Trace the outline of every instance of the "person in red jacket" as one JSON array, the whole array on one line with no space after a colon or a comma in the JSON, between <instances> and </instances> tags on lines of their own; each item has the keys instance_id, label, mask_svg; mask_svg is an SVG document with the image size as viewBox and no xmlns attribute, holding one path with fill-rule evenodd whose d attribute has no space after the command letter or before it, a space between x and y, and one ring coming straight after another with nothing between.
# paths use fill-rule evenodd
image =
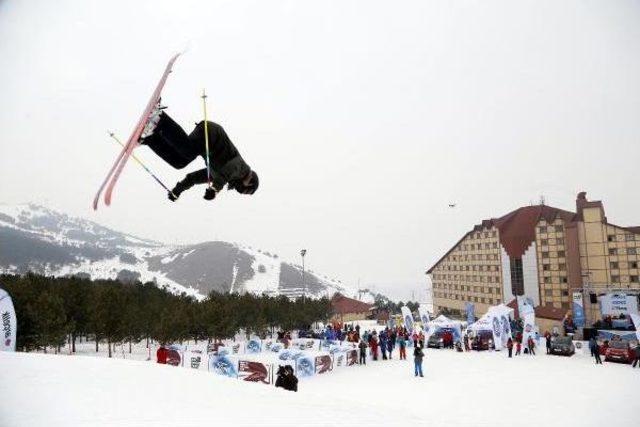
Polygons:
<instances>
[{"instance_id":1,"label":"person in red jacket","mask_svg":"<svg viewBox=\"0 0 640 427\"><path fill-rule=\"evenodd\" d=\"M164 345L161 345L158 349L156 354L157 356L157 363L163 364L167 364L168 350Z\"/></svg>"},{"instance_id":2,"label":"person in red jacket","mask_svg":"<svg viewBox=\"0 0 640 427\"><path fill-rule=\"evenodd\" d=\"M371 350L372 357L375 362L378 358L377 353L378 347L378 343L376 337L376 335L371 335L369 343Z\"/></svg>"}]
</instances>

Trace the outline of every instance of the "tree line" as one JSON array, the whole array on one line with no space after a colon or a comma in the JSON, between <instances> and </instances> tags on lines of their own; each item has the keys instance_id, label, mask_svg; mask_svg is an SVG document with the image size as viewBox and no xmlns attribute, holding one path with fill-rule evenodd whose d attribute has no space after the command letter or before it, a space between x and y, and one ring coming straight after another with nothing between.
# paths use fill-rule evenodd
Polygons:
<instances>
[{"instance_id":1,"label":"tree line","mask_svg":"<svg viewBox=\"0 0 640 427\"><path fill-rule=\"evenodd\" d=\"M94 280L78 277L49 277L29 273L25 275L0 275L0 284L12 297L18 321L17 334L17 349L27 351L62 347L68 340L74 353L77 337L95 338L97 352L101 342L108 344L110 357L113 343L129 343L129 352L133 343L152 340L162 343L172 343L190 340L218 340L234 337L239 331L262 336L279 328L286 330L309 327L314 321L326 321L331 315L330 299L301 298L292 300L284 296L275 297L263 295L211 292L202 302L185 294L176 295L152 282L123 283L112 280Z\"/></svg>"}]
</instances>

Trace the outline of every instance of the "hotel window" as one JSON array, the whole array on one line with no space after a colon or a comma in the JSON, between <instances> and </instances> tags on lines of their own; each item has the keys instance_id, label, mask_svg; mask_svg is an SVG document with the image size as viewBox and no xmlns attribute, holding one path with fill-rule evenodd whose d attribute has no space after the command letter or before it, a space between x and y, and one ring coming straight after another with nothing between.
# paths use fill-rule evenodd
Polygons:
<instances>
[{"instance_id":1,"label":"hotel window","mask_svg":"<svg viewBox=\"0 0 640 427\"><path fill-rule=\"evenodd\" d=\"M610 248L609 251L609 255L617 255L618 253L616 248Z\"/></svg>"},{"instance_id":2,"label":"hotel window","mask_svg":"<svg viewBox=\"0 0 640 427\"><path fill-rule=\"evenodd\" d=\"M550 271L550 264L543 264L543 271Z\"/></svg>"},{"instance_id":3,"label":"hotel window","mask_svg":"<svg viewBox=\"0 0 640 427\"><path fill-rule=\"evenodd\" d=\"M619 267L619 263L617 262L610 262L610 268L613 269L618 269Z\"/></svg>"},{"instance_id":4,"label":"hotel window","mask_svg":"<svg viewBox=\"0 0 640 427\"><path fill-rule=\"evenodd\" d=\"M620 281L620 277L617 275L612 275L611 278L612 282L615 283L619 283Z\"/></svg>"},{"instance_id":5,"label":"hotel window","mask_svg":"<svg viewBox=\"0 0 640 427\"><path fill-rule=\"evenodd\" d=\"M626 234L625 236L625 240L627 241L631 241L635 240L635 235L633 234Z\"/></svg>"},{"instance_id":6,"label":"hotel window","mask_svg":"<svg viewBox=\"0 0 640 427\"><path fill-rule=\"evenodd\" d=\"M555 232L562 232L563 230L563 226L561 225L556 225L554 228Z\"/></svg>"},{"instance_id":7,"label":"hotel window","mask_svg":"<svg viewBox=\"0 0 640 427\"><path fill-rule=\"evenodd\" d=\"M543 226L539 227L539 233L547 233L547 228L546 226Z\"/></svg>"},{"instance_id":8,"label":"hotel window","mask_svg":"<svg viewBox=\"0 0 640 427\"><path fill-rule=\"evenodd\" d=\"M635 247L633 248L627 248L627 254L632 255L638 254L637 253L637 251Z\"/></svg>"},{"instance_id":9,"label":"hotel window","mask_svg":"<svg viewBox=\"0 0 640 427\"><path fill-rule=\"evenodd\" d=\"M492 237L496 238L494 237L496 237L496 233L494 230L492 233Z\"/></svg>"},{"instance_id":10,"label":"hotel window","mask_svg":"<svg viewBox=\"0 0 640 427\"><path fill-rule=\"evenodd\" d=\"M630 265L631 267L629 268L636 269L638 268L638 263L636 262L631 262Z\"/></svg>"},{"instance_id":11,"label":"hotel window","mask_svg":"<svg viewBox=\"0 0 640 427\"><path fill-rule=\"evenodd\" d=\"M492 248L497 249L497 242L493 242L492 244Z\"/></svg>"},{"instance_id":12,"label":"hotel window","mask_svg":"<svg viewBox=\"0 0 640 427\"><path fill-rule=\"evenodd\" d=\"M543 258L549 258L549 252L543 252L541 253L542 257Z\"/></svg>"},{"instance_id":13,"label":"hotel window","mask_svg":"<svg viewBox=\"0 0 640 427\"><path fill-rule=\"evenodd\" d=\"M557 238L555 242L557 246L558 245L562 245L564 244L564 240L561 238Z\"/></svg>"},{"instance_id":14,"label":"hotel window","mask_svg":"<svg viewBox=\"0 0 640 427\"><path fill-rule=\"evenodd\" d=\"M567 283L567 278L566 276L562 276L561 279L561 283Z\"/></svg>"},{"instance_id":15,"label":"hotel window","mask_svg":"<svg viewBox=\"0 0 640 427\"><path fill-rule=\"evenodd\" d=\"M610 242L614 242L616 240L616 236L614 235L608 235L607 239L609 243Z\"/></svg>"},{"instance_id":16,"label":"hotel window","mask_svg":"<svg viewBox=\"0 0 640 427\"><path fill-rule=\"evenodd\" d=\"M546 290L545 291L545 296L552 296L552 290L548 289Z\"/></svg>"},{"instance_id":17,"label":"hotel window","mask_svg":"<svg viewBox=\"0 0 640 427\"><path fill-rule=\"evenodd\" d=\"M638 275L634 275L630 276L630 282L634 283L638 283L639 282L639 278Z\"/></svg>"},{"instance_id":18,"label":"hotel window","mask_svg":"<svg viewBox=\"0 0 640 427\"><path fill-rule=\"evenodd\" d=\"M551 277L544 277L544 283L548 284L551 283Z\"/></svg>"},{"instance_id":19,"label":"hotel window","mask_svg":"<svg viewBox=\"0 0 640 427\"><path fill-rule=\"evenodd\" d=\"M565 257L565 251L558 251L558 257L560 258Z\"/></svg>"},{"instance_id":20,"label":"hotel window","mask_svg":"<svg viewBox=\"0 0 640 427\"><path fill-rule=\"evenodd\" d=\"M541 239L541 245L545 245L544 246L548 245L548 239Z\"/></svg>"}]
</instances>

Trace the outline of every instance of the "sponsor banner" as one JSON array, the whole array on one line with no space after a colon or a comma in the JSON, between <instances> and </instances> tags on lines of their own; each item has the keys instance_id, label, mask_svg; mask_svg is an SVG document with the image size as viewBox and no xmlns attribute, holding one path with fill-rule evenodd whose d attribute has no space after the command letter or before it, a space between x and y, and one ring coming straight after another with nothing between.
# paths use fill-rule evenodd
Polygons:
<instances>
[{"instance_id":1,"label":"sponsor banner","mask_svg":"<svg viewBox=\"0 0 640 427\"><path fill-rule=\"evenodd\" d=\"M259 362L243 360L240 360L238 364L238 378L244 381L255 382L259 382L265 384L271 384L271 372L273 368L271 364L267 365Z\"/></svg>"},{"instance_id":2,"label":"sponsor banner","mask_svg":"<svg viewBox=\"0 0 640 427\"><path fill-rule=\"evenodd\" d=\"M600 302L601 312L603 316L609 315L612 316L618 316L622 314L628 315L633 314L639 314L638 309L637 297L634 295L630 295L615 293L609 293L600 297Z\"/></svg>"},{"instance_id":3,"label":"sponsor banner","mask_svg":"<svg viewBox=\"0 0 640 427\"><path fill-rule=\"evenodd\" d=\"M634 313L630 314L633 324L636 330L636 337L639 342L640 342L640 315L638 314L632 314Z\"/></svg>"},{"instance_id":4,"label":"sponsor banner","mask_svg":"<svg viewBox=\"0 0 640 427\"><path fill-rule=\"evenodd\" d=\"M206 367L207 365L206 361L208 356L199 350L190 350L192 351L187 351L182 354L182 366L189 368L196 369L200 369ZM218 354L220 355L220 353L223 349L226 350L224 347L220 347Z\"/></svg>"},{"instance_id":5,"label":"sponsor banner","mask_svg":"<svg viewBox=\"0 0 640 427\"><path fill-rule=\"evenodd\" d=\"M623 340L624 341L631 341L640 340L640 336L637 336L637 331L628 331L606 330L599 330L598 332L597 339L601 341L607 340L612 341L614 338Z\"/></svg>"},{"instance_id":6,"label":"sponsor banner","mask_svg":"<svg viewBox=\"0 0 640 427\"><path fill-rule=\"evenodd\" d=\"M256 339L252 339L247 342L246 347L245 353L251 354L256 353L260 353L262 350L262 344L260 340ZM273 350L273 344L271 347L272 347Z\"/></svg>"},{"instance_id":7,"label":"sponsor banner","mask_svg":"<svg viewBox=\"0 0 640 427\"><path fill-rule=\"evenodd\" d=\"M583 294L580 292L573 292L572 297L573 320L576 327L579 328L584 327L585 323L585 314L584 309Z\"/></svg>"},{"instance_id":8,"label":"sponsor banner","mask_svg":"<svg viewBox=\"0 0 640 427\"><path fill-rule=\"evenodd\" d=\"M303 356L296 359L295 368L296 374L299 378L312 377L315 373L315 365L313 359L307 356Z\"/></svg>"},{"instance_id":9,"label":"sponsor banner","mask_svg":"<svg viewBox=\"0 0 640 427\"><path fill-rule=\"evenodd\" d=\"M505 347L508 340L511 336L511 331L510 324L508 316L504 314L500 316L500 323L502 330L502 346Z\"/></svg>"},{"instance_id":10,"label":"sponsor banner","mask_svg":"<svg viewBox=\"0 0 640 427\"><path fill-rule=\"evenodd\" d=\"M8 293L0 287L0 320L1 324L0 347L0 351L15 351L16 345L17 319L12 300Z\"/></svg>"},{"instance_id":11,"label":"sponsor banner","mask_svg":"<svg viewBox=\"0 0 640 427\"><path fill-rule=\"evenodd\" d=\"M176 366L182 366L182 353L178 347L170 346L167 351L167 356L166 363L167 365Z\"/></svg>"},{"instance_id":12,"label":"sponsor banner","mask_svg":"<svg viewBox=\"0 0 640 427\"><path fill-rule=\"evenodd\" d=\"M426 307L419 306L418 309L419 316L422 323L423 330L428 323L429 323L430 319L430 315L428 311L427 312Z\"/></svg>"},{"instance_id":13,"label":"sponsor banner","mask_svg":"<svg viewBox=\"0 0 640 427\"><path fill-rule=\"evenodd\" d=\"M356 350L349 350L345 352L346 356L346 366L353 366L357 364L358 358L358 351Z\"/></svg>"},{"instance_id":14,"label":"sponsor banner","mask_svg":"<svg viewBox=\"0 0 640 427\"><path fill-rule=\"evenodd\" d=\"M532 312L528 312L523 318L523 324L524 322L523 331L523 348L526 348L526 345L530 336L535 340L535 334L536 330L535 323L535 314Z\"/></svg>"},{"instance_id":15,"label":"sponsor banner","mask_svg":"<svg viewBox=\"0 0 640 427\"><path fill-rule=\"evenodd\" d=\"M315 374L322 374L331 371L333 368L332 360L331 356L327 355L315 356Z\"/></svg>"},{"instance_id":16,"label":"sponsor banner","mask_svg":"<svg viewBox=\"0 0 640 427\"><path fill-rule=\"evenodd\" d=\"M219 375L235 378L237 378L238 374L236 366L236 363L226 356L213 356L209 358L208 367L209 371Z\"/></svg>"},{"instance_id":17,"label":"sponsor banner","mask_svg":"<svg viewBox=\"0 0 640 427\"><path fill-rule=\"evenodd\" d=\"M332 354L333 360L333 366L336 367L345 367L346 365L346 352L343 351L339 351Z\"/></svg>"},{"instance_id":18,"label":"sponsor banner","mask_svg":"<svg viewBox=\"0 0 640 427\"><path fill-rule=\"evenodd\" d=\"M475 322L475 306L473 303L467 302L465 304L465 309L467 321L467 324L470 325Z\"/></svg>"},{"instance_id":19,"label":"sponsor banner","mask_svg":"<svg viewBox=\"0 0 640 427\"><path fill-rule=\"evenodd\" d=\"M413 316L411 312L408 307L404 306L402 307L401 308L401 314L402 312L404 326L406 327L407 331L413 331L414 329L413 320Z\"/></svg>"},{"instance_id":20,"label":"sponsor banner","mask_svg":"<svg viewBox=\"0 0 640 427\"><path fill-rule=\"evenodd\" d=\"M524 319L527 314L534 313L534 306L532 298L524 296L518 296L516 297L518 305L519 315L520 318Z\"/></svg>"},{"instance_id":21,"label":"sponsor banner","mask_svg":"<svg viewBox=\"0 0 640 427\"><path fill-rule=\"evenodd\" d=\"M494 345L495 349L498 350L502 349L503 345L503 329L499 317L491 314L489 314L491 321L493 337Z\"/></svg>"}]
</instances>

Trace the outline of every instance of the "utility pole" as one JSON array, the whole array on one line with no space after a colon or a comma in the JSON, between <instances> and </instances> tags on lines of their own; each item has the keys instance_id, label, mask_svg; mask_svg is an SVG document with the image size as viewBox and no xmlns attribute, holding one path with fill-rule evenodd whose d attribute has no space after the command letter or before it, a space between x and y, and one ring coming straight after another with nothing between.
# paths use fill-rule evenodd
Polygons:
<instances>
[{"instance_id":1,"label":"utility pole","mask_svg":"<svg viewBox=\"0 0 640 427\"><path fill-rule=\"evenodd\" d=\"M305 257L307 250L305 249L300 250L300 254L302 258L302 282L303 294L303 298L307 297L306 296L306 290L307 292L305 281Z\"/></svg>"}]
</instances>

